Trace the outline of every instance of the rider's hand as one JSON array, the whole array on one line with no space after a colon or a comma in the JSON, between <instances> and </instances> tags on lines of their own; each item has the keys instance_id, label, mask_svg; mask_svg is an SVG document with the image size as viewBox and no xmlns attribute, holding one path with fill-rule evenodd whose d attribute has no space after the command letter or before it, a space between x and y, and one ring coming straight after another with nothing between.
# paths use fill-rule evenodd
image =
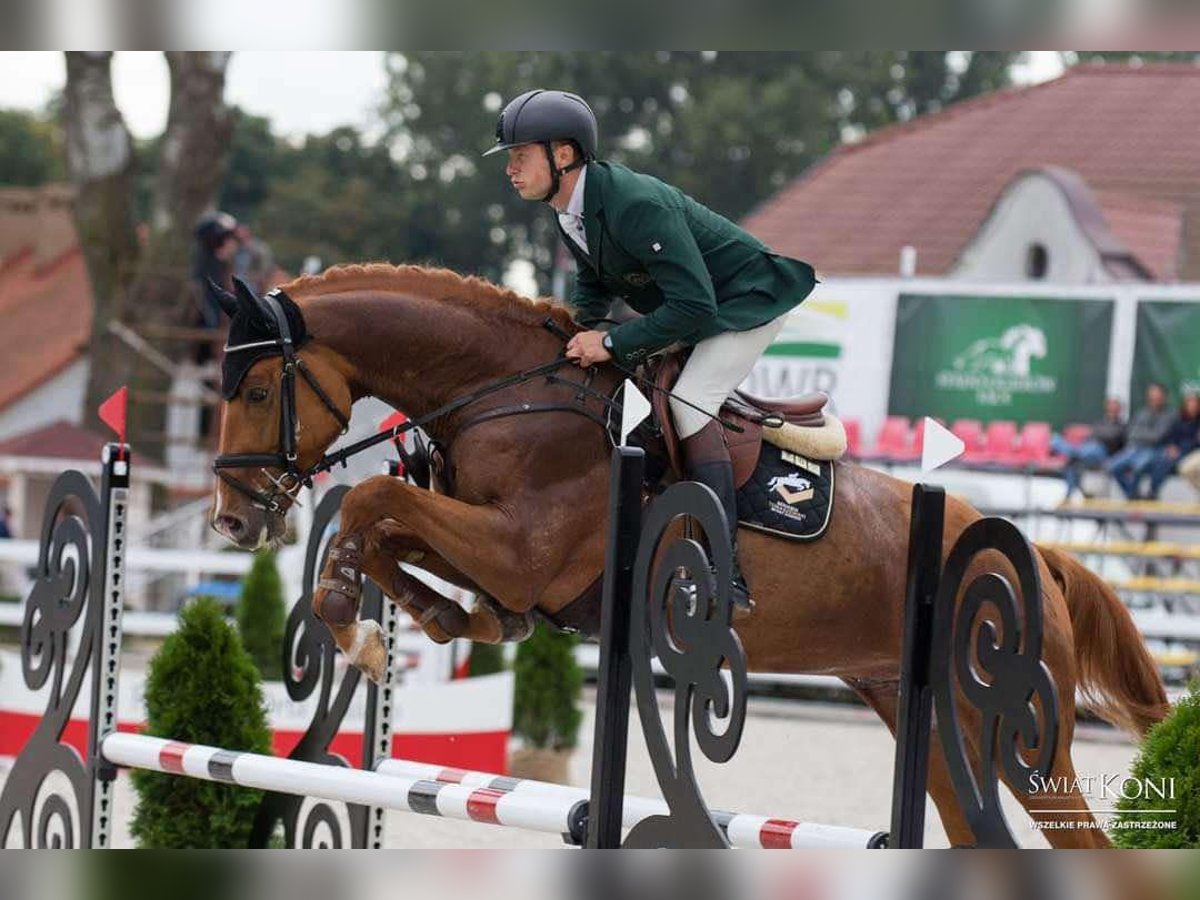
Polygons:
<instances>
[{"instance_id":1,"label":"rider's hand","mask_svg":"<svg viewBox=\"0 0 1200 900\"><path fill-rule=\"evenodd\" d=\"M566 348L566 357L575 360L580 367L587 367L611 360L613 355L603 346L604 332L592 330L579 333L572 337Z\"/></svg>"}]
</instances>

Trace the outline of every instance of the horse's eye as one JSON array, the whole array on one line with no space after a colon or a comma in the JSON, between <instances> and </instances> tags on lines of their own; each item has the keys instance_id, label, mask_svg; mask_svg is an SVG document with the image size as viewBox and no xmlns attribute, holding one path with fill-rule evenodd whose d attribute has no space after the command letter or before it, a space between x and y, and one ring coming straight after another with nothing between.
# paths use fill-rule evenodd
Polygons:
<instances>
[{"instance_id":1,"label":"horse's eye","mask_svg":"<svg viewBox=\"0 0 1200 900\"><path fill-rule=\"evenodd\" d=\"M261 387L255 387L248 389L246 395L247 401L251 403L262 403L268 398L268 392L267 388Z\"/></svg>"}]
</instances>

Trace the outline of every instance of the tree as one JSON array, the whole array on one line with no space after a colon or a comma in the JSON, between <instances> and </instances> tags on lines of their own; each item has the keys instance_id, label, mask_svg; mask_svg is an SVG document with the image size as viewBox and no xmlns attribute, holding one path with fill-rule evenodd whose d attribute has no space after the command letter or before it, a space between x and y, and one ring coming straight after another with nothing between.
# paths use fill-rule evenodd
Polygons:
<instances>
[{"instance_id":1,"label":"tree","mask_svg":"<svg viewBox=\"0 0 1200 900\"><path fill-rule=\"evenodd\" d=\"M62 180L65 176L61 148L61 134L53 121L18 110L0 110L0 185L17 186L36 186L49 182Z\"/></svg>"},{"instance_id":2,"label":"tree","mask_svg":"<svg viewBox=\"0 0 1200 900\"><path fill-rule=\"evenodd\" d=\"M490 141L502 102L529 88L552 85L579 92L591 102L600 123L602 156L667 180L728 217L738 219L848 137L945 106L1007 83L1007 69L1016 54L882 51L760 52L423 52L389 55L389 90L384 109L387 144L411 179L411 221L405 240L420 255L427 249L439 263L496 277L515 255L533 260L547 280L556 236L552 219L515 196L504 180L502 161L478 159Z\"/></svg>"},{"instance_id":3,"label":"tree","mask_svg":"<svg viewBox=\"0 0 1200 900\"><path fill-rule=\"evenodd\" d=\"M220 604L209 598L199 598L181 612L179 629L167 638L149 665L146 686L147 735L261 754L271 753L271 739L257 670L234 630L224 619ZM140 770L131 776L139 801L129 829L141 847L164 849L202 849L246 847L262 792L241 787Z\"/></svg>"},{"instance_id":4,"label":"tree","mask_svg":"<svg viewBox=\"0 0 1200 900\"><path fill-rule=\"evenodd\" d=\"M94 294L94 313L89 353L91 364L84 409L89 416L114 389L132 379L130 352L109 333L112 321L135 320L140 324L189 325L194 316L189 267L194 222L204 210L212 206L224 173L232 120L222 97L229 52L166 52L171 87L167 125L160 142L145 241L135 238L134 215L137 153L113 96L111 80L111 52L68 52L65 112L69 171L77 190L76 220ZM162 457L166 409L162 404L133 402L128 427L145 454ZM149 368L138 388L159 393L169 391L169 376Z\"/></svg>"},{"instance_id":5,"label":"tree","mask_svg":"<svg viewBox=\"0 0 1200 900\"><path fill-rule=\"evenodd\" d=\"M285 629L286 615L282 583L276 564L276 554L269 551L261 551L255 554L251 569L243 582L241 594L236 609L236 621L243 645L264 679L277 680L281 677L282 648Z\"/></svg>"}]
</instances>

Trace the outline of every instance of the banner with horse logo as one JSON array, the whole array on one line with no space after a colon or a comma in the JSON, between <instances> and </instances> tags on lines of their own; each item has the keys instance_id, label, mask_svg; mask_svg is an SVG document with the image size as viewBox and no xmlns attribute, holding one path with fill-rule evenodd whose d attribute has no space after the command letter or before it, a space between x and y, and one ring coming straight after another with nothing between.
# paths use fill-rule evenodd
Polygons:
<instances>
[{"instance_id":1,"label":"banner with horse logo","mask_svg":"<svg viewBox=\"0 0 1200 900\"><path fill-rule=\"evenodd\" d=\"M900 295L897 313L889 406L890 415L941 417L949 422L956 419L1046 421L1056 426L1098 418L1101 412L1106 388L1114 305L1112 300L948 295Z\"/></svg>"}]
</instances>

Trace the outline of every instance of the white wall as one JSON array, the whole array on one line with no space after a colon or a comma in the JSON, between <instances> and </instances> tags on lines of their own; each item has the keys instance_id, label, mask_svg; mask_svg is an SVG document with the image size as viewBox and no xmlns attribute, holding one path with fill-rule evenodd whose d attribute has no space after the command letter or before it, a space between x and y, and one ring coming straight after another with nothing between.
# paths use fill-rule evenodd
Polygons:
<instances>
[{"instance_id":1,"label":"white wall","mask_svg":"<svg viewBox=\"0 0 1200 900\"><path fill-rule=\"evenodd\" d=\"M1031 173L1013 184L1003 193L991 215L964 250L950 277L981 282L1025 280L1027 275L1026 264L1031 244L1041 244L1047 250L1048 266L1043 282L1075 285L1105 283L1112 280L1104 268L1098 251L1078 224L1061 188L1044 174Z\"/></svg>"},{"instance_id":2,"label":"white wall","mask_svg":"<svg viewBox=\"0 0 1200 900\"><path fill-rule=\"evenodd\" d=\"M82 409L89 368L87 359L80 359L48 381L0 412L0 440L39 428L58 420L65 420L75 424L82 423Z\"/></svg>"}]
</instances>

